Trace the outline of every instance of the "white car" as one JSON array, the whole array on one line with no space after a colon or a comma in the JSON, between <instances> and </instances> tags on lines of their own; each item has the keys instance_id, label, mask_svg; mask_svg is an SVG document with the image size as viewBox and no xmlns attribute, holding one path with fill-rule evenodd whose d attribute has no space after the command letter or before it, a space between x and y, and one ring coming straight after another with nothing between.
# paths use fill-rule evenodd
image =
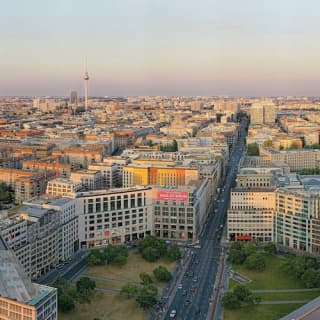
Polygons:
<instances>
[{"instance_id":1,"label":"white car","mask_svg":"<svg viewBox=\"0 0 320 320\"><path fill-rule=\"evenodd\" d=\"M171 318L175 318L177 312L175 311L177 310L172 310L169 317Z\"/></svg>"},{"instance_id":2,"label":"white car","mask_svg":"<svg viewBox=\"0 0 320 320\"><path fill-rule=\"evenodd\" d=\"M182 289L183 285L182 287L182 284L179 284L178 287L178 289Z\"/></svg>"}]
</instances>

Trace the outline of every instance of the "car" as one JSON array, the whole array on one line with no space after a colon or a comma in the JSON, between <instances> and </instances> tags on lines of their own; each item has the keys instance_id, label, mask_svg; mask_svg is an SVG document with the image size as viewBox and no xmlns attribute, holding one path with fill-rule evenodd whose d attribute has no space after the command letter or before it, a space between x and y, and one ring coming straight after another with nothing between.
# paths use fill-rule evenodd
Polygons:
<instances>
[{"instance_id":1,"label":"car","mask_svg":"<svg viewBox=\"0 0 320 320\"><path fill-rule=\"evenodd\" d=\"M187 291L185 290L183 290L182 293L183 296L186 296L187 295Z\"/></svg>"},{"instance_id":2,"label":"car","mask_svg":"<svg viewBox=\"0 0 320 320\"><path fill-rule=\"evenodd\" d=\"M198 278L196 276L194 279L193 277L193 282L197 282L198 280Z\"/></svg>"},{"instance_id":3,"label":"car","mask_svg":"<svg viewBox=\"0 0 320 320\"><path fill-rule=\"evenodd\" d=\"M169 315L170 318L175 318L176 316L177 311L176 310L172 310L170 313L170 317Z\"/></svg>"},{"instance_id":4,"label":"car","mask_svg":"<svg viewBox=\"0 0 320 320\"><path fill-rule=\"evenodd\" d=\"M179 284L178 287L178 289L182 289L183 285L181 284Z\"/></svg>"}]
</instances>

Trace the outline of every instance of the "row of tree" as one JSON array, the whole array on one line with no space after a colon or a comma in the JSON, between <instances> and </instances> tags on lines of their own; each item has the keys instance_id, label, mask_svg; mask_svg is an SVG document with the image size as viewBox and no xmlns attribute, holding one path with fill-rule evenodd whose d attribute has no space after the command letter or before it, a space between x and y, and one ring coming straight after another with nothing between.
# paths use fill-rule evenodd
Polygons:
<instances>
[{"instance_id":1,"label":"row of tree","mask_svg":"<svg viewBox=\"0 0 320 320\"><path fill-rule=\"evenodd\" d=\"M73 311L75 308L75 301L81 304L86 303L90 303L91 298L96 285L95 281L87 277L83 277L76 281L76 286L71 285L65 278L62 278L57 281L54 286L58 289L58 306L60 311L66 313Z\"/></svg>"},{"instance_id":2,"label":"row of tree","mask_svg":"<svg viewBox=\"0 0 320 320\"><path fill-rule=\"evenodd\" d=\"M92 250L88 258L88 262L90 266L97 265L101 265L110 264L120 266L122 266L126 264L129 253L127 247L123 245L109 245L107 248L103 249L96 249Z\"/></svg>"},{"instance_id":3,"label":"row of tree","mask_svg":"<svg viewBox=\"0 0 320 320\"><path fill-rule=\"evenodd\" d=\"M247 152L248 156L259 156L260 154L260 152L259 147L257 143L251 143L247 145Z\"/></svg>"},{"instance_id":4,"label":"row of tree","mask_svg":"<svg viewBox=\"0 0 320 320\"><path fill-rule=\"evenodd\" d=\"M246 268L254 270L261 271L265 269L266 265L266 261L265 254L275 254L277 251L275 244L271 242L264 244L258 241L254 241L246 243L244 243L237 241L239 242L234 242L231 246L229 256L229 261L234 264L243 264Z\"/></svg>"},{"instance_id":5,"label":"row of tree","mask_svg":"<svg viewBox=\"0 0 320 320\"><path fill-rule=\"evenodd\" d=\"M164 144L166 145L160 144L159 150L165 152L174 152L178 151L178 144L176 140L173 140L171 144Z\"/></svg>"},{"instance_id":6,"label":"row of tree","mask_svg":"<svg viewBox=\"0 0 320 320\"><path fill-rule=\"evenodd\" d=\"M320 168L306 168L301 170L300 170L299 174L304 175L316 175L320 174Z\"/></svg>"},{"instance_id":7,"label":"row of tree","mask_svg":"<svg viewBox=\"0 0 320 320\"><path fill-rule=\"evenodd\" d=\"M313 144L309 145L305 145L304 148L309 149L320 149L320 144Z\"/></svg>"},{"instance_id":8,"label":"row of tree","mask_svg":"<svg viewBox=\"0 0 320 320\"><path fill-rule=\"evenodd\" d=\"M162 239L158 238L154 236L149 236L139 241L138 249L144 259L150 262L158 261L160 258L164 258L170 261L175 261L181 259L181 253L179 247L175 245L168 246L166 242Z\"/></svg>"},{"instance_id":9,"label":"row of tree","mask_svg":"<svg viewBox=\"0 0 320 320\"><path fill-rule=\"evenodd\" d=\"M127 283L123 285L121 289L120 294L128 298L129 299L134 298L139 306L144 309L148 309L156 303L158 291L156 286L153 284L153 280L151 276L146 272L142 272L139 276L141 281L141 286L131 283ZM159 266L153 270L153 274L156 279L161 282L167 282L171 280L172 276L170 272L163 266Z\"/></svg>"},{"instance_id":10,"label":"row of tree","mask_svg":"<svg viewBox=\"0 0 320 320\"><path fill-rule=\"evenodd\" d=\"M320 272L319 265L317 262L316 258L307 256L296 256L291 254L287 255L282 264L282 268L286 273L299 280L304 284L306 288L320 288Z\"/></svg>"}]
</instances>

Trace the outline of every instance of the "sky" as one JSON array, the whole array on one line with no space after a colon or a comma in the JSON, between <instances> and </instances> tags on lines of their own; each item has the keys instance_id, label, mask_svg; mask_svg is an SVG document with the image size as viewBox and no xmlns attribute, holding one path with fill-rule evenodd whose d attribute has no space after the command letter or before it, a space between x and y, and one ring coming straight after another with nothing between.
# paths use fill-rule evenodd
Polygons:
<instances>
[{"instance_id":1,"label":"sky","mask_svg":"<svg viewBox=\"0 0 320 320\"><path fill-rule=\"evenodd\" d=\"M184 95L277 96L281 95L320 96L320 1L316 0L150 0L9 0L0 0L0 96L11 95L41 96L46 95L68 95L70 90L77 90L80 97L84 94L83 78L86 58L89 74L89 96L174 95Z\"/></svg>"}]
</instances>

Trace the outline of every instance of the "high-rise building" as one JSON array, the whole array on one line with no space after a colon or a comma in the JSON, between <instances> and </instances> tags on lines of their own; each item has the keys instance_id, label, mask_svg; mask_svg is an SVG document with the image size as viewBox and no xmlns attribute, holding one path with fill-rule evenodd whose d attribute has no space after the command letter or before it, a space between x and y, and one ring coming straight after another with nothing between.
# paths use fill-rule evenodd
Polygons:
<instances>
[{"instance_id":1,"label":"high-rise building","mask_svg":"<svg viewBox=\"0 0 320 320\"><path fill-rule=\"evenodd\" d=\"M253 125L266 124L273 124L275 121L276 116L275 111L275 106L272 101L261 101L263 102L255 103L253 104L250 111L251 124Z\"/></svg>"},{"instance_id":2,"label":"high-rise building","mask_svg":"<svg viewBox=\"0 0 320 320\"><path fill-rule=\"evenodd\" d=\"M268 102L263 104L263 113L264 123L267 124L273 124L275 121L276 117L275 110L275 106L272 102Z\"/></svg>"},{"instance_id":3,"label":"high-rise building","mask_svg":"<svg viewBox=\"0 0 320 320\"><path fill-rule=\"evenodd\" d=\"M75 105L76 107L78 100L77 95L77 91L70 91L69 102L71 105Z\"/></svg>"},{"instance_id":4,"label":"high-rise building","mask_svg":"<svg viewBox=\"0 0 320 320\"><path fill-rule=\"evenodd\" d=\"M252 125L263 124L263 106L260 104L253 104L250 111L250 121Z\"/></svg>"}]
</instances>

